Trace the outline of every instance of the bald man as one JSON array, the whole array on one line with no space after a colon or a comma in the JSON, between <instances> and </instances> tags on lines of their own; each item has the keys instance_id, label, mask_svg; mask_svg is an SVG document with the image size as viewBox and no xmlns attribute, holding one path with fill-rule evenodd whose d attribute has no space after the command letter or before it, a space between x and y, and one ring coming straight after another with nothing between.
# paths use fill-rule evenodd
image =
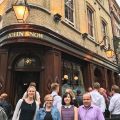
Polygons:
<instances>
[{"instance_id":1,"label":"bald man","mask_svg":"<svg viewBox=\"0 0 120 120\"><path fill-rule=\"evenodd\" d=\"M105 119L101 110L99 107L91 104L92 101L91 96L89 93L85 93L83 96L83 105L79 107L78 112L79 120L105 120Z\"/></svg>"}]
</instances>

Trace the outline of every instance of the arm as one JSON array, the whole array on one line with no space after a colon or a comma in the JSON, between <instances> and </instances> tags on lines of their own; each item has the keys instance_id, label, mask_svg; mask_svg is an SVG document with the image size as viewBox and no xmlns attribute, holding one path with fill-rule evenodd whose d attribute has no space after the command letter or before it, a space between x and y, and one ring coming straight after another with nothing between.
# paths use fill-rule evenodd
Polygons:
<instances>
[{"instance_id":1,"label":"arm","mask_svg":"<svg viewBox=\"0 0 120 120\"><path fill-rule=\"evenodd\" d=\"M114 106L115 101L113 97L112 97L110 101L109 108L109 110L111 113L114 109L115 104Z\"/></svg>"},{"instance_id":2,"label":"arm","mask_svg":"<svg viewBox=\"0 0 120 120\"><path fill-rule=\"evenodd\" d=\"M36 110L34 116L34 120L39 120L39 111L38 113L39 109L39 104L36 100Z\"/></svg>"},{"instance_id":3,"label":"arm","mask_svg":"<svg viewBox=\"0 0 120 120\"><path fill-rule=\"evenodd\" d=\"M37 120L41 120L39 118L39 111L37 111L36 116L37 117L33 119Z\"/></svg>"},{"instance_id":4,"label":"arm","mask_svg":"<svg viewBox=\"0 0 120 120\"><path fill-rule=\"evenodd\" d=\"M97 120L105 120L105 119L101 110L101 109L98 108L97 116Z\"/></svg>"},{"instance_id":5,"label":"arm","mask_svg":"<svg viewBox=\"0 0 120 120\"><path fill-rule=\"evenodd\" d=\"M23 99L20 99L17 104L14 112L12 120L17 120L18 117L20 112L20 108L23 101Z\"/></svg>"},{"instance_id":6,"label":"arm","mask_svg":"<svg viewBox=\"0 0 120 120\"><path fill-rule=\"evenodd\" d=\"M36 91L36 99L40 106L41 102L40 99L40 95L38 91Z\"/></svg>"},{"instance_id":7,"label":"arm","mask_svg":"<svg viewBox=\"0 0 120 120\"><path fill-rule=\"evenodd\" d=\"M57 98L56 104L57 102L56 108L57 106L58 111L61 107L62 105L62 100L60 96Z\"/></svg>"},{"instance_id":8,"label":"arm","mask_svg":"<svg viewBox=\"0 0 120 120\"><path fill-rule=\"evenodd\" d=\"M74 120L78 120L78 108L76 107L74 107Z\"/></svg>"},{"instance_id":9,"label":"arm","mask_svg":"<svg viewBox=\"0 0 120 120\"><path fill-rule=\"evenodd\" d=\"M58 115L57 120L61 120L60 113L57 109L57 117Z\"/></svg>"},{"instance_id":10,"label":"arm","mask_svg":"<svg viewBox=\"0 0 120 120\"><path fill-rule=\"evenodd\" d=\"M101 103L100 107L102 112L105 112L106 106L105 100L103 96L101 98Z\"/></svg>"}]
</instances>

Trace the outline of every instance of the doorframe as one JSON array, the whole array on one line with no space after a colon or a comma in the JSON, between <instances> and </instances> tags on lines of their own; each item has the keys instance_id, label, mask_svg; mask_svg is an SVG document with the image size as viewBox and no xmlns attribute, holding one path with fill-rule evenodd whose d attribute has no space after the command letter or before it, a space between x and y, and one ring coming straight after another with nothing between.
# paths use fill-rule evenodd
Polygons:
<instances>
[{"instance_id":1,"label":"doorframe","mask_svg":"<svg viewBox=\"0 0 120 120\"><path fill-rule=\"evenodd\" d=\"M17 53L9 57L9 61L10 61L8 66L7 79L9 82L8 86L7 87L7 93L9 94L9 98L10 102L14 107L15 105L14 96L15 98L14 94L15 96L14 90L15 92L15 79L14 81L15 75L15 71L18 71L18 70L17 68L16 70L14 69L15 67L16 62L23 54L23 58L25 55L26 54L20 53L21 52ZM32 68L26 69L23 68L19 70L20 71L26 72L24 71L29 71L33 72L31 71L35 72L33 71L38 72L41 74L41 72L44 68L42 65L41 59L39 55L37 54L32 53L33 56L37 56L39 58L41 66L40 66L38 70L38 66L35 70L35 67L33 70ZM39 91L41 91L41 88L39 83ZM40 84L41 76L40 74L39 82Z\"/></svg>"}]
</instances>

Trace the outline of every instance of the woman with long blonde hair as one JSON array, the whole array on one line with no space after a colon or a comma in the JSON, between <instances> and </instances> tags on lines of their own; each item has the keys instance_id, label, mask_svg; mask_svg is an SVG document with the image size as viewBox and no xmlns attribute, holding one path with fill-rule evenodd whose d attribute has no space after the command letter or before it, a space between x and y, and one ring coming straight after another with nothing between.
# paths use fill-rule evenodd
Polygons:
<instances>
[{"instance_id":1,"label":"woman with long blonde hair","mask_svg":"<svg viewBox=\"0 0 120 120\"><path fill-rule=\"evenodd\" d=\"M12 120L36 120L36 111L38 110L39 106L38 102L34 100L36 99L35 98L36 88L33 86L29 86L27 90L27 97L24 99L20 99L17 104L14 112Z\"/></svg>"}]
</instances>

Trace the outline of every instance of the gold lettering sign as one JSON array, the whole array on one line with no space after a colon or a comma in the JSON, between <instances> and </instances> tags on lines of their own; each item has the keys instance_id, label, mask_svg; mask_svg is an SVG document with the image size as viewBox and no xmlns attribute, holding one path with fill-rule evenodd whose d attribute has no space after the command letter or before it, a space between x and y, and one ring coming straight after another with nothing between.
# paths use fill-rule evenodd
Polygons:
<instances>
[{"instance_id":1,"label":"gold lettering sign","mask_svg":"<svg viewBox=\"0 0 120 120\"><path fill-rule=\"evenodd\" d=\"M22 32L16 32L10 33L8 34L8 38L17 37L32 37L39 38L43 38L43 34L34 32L24 31Z\"/></svg>"}]
</instances>

